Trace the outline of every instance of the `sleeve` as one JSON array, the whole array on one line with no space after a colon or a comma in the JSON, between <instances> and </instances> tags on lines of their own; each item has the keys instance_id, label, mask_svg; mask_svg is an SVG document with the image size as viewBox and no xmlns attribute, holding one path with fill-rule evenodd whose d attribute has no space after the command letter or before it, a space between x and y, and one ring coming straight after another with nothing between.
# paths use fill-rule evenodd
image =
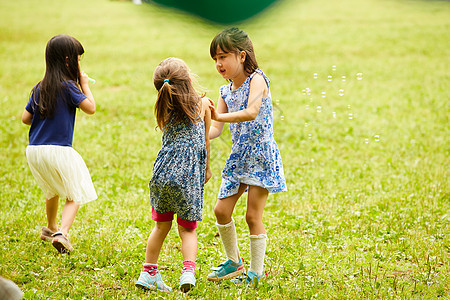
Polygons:
<instances>
[{"instance_id":1,"label":"sleeve","mask_svg":"<svg viewBox=\"0 0 450 300\"><path fill-rule=\"evenodd\" d=\"M35 106L34 100L33 102L36 87L34 88L33 89L31 95L25 108L29 113L34 114L34 110Z\"/></svg>"},{"instance_id":2,"label":"sleeve","mask_svg":"<svg viewBox=\"0 0 450 300\"><path fill-rule=\"evenodd\" d=\"M67 100L69 104L70 105L74 107L78 108L80 103L85 99L88 97L82 93L76 84L72 81L68 81L67 84L68 91L67 89L68 95Z\"/></svg>"},{"instance_id":3,"label":"sleeve","mask_svg":"<svg viewBox=\"0 0 450 300\"><path fill-rule=\"evenodd\" d=\"M227 92L228 89L227 89L229 85L224 85L220 87L220 97L225 100Z\"/></svg>"}]
</instances>

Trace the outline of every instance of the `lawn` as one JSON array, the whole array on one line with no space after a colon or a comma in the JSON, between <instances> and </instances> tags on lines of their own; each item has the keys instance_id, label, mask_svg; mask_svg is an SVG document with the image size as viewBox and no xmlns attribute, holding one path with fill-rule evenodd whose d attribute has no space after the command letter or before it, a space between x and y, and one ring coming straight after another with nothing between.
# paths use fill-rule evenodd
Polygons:
<instances>
[{"instance_id":1,"label":"lawn","mask_svg":"<svg viewBox=\"0 0 450 300\"><path fill-rule=\"evenodd\" d=\"M450 297L449 88L450 76L450 1L360 0L286 0L238 26L248 32L253 42L259 64L270 78L274 109L274 132L281 152L289 192L270 195L263 218L269 238L266 254L264 281L257 287L237 287L228 282L217 284L205 280L210 268L225 259L216 227L213 210L221 180L221 170L232 146L228 130L211 145L213 179L205 186L204 220L198 225L197 287L187 295L175 292L168 295L137 290L133 287L144 261L146 240L154 225L151 219L147 184L162 140L153 113L156 96L152 81L153 69L165 57L176 56L185 60L211 98L217 100L219 87L226 83L216 71L209 54L209 42L224 26L151 4L135 5L129 1L59 1L2 0L0 4L0 147L0 275L14 281L23 291L26 299L139 299L143 298L196 299L445 299ZM44 198L27 165L25 151L28 141L28 126L22 124L20 118L32 88L43 76L45 69L44 51L47 40L61 32L79 38L85 49L81 67L97 81L91 88L97 103L97 111L92 117L78 111L73 146L84 157L100 199L81 208L71 230L72 254L59 255L51 245L41 242L39 234L46 221ZM174 225L164 245L159 262L165 282L176 289L181 271L181 243ZM235 216L241 253L247 268L250 257L244 198L236 205Z\"/></svg>"}]
</instances>

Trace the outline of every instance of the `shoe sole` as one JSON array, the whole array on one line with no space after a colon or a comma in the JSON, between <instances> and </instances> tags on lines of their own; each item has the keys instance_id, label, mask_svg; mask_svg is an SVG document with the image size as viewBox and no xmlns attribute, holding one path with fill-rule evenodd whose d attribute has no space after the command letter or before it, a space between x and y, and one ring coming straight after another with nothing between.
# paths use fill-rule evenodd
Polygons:
<instances>
[{"instance_id":1,"label":"shoe sole","mask_svg":"<svg viewBox=\"0 0 450 300\"><path fill-rule=\"evenodd\" d=\"M66 244L59 240L55 239L53 239L52 244L58 251L60 253L68 253L72 251L73 249L70 245Z\"/></svg>"},{"instance_id":2,"label":"shoe sole","mask_svg":"<svg viewBox=\"0 0 450 300\"><path fill-rule=\"evenodd\" d=\"M244 282L247 280L245 279L235 279L239 282L237 282L233 280L233 283L237 285L253 285L257 286L262 280L262 276L261 278L257 278L253 279L253 277L248 283Z\"/></svg>"},{"instance_id":3,"label":"shoe sole","mask_svg":"<svg viewBox=\"0 0 450 300\"><path fill-rule=\"evenodd\" d=\"M148 291L149 290L157 290L159 291L168 293L172 291L168 290L160 290L156 288L158 287L151 285L149 285L143 282L138 281L138 282L135 283L135 286L140 289Z\"/></svg>"},{"instance_id":4,"label":"shoe sole","mask_svg":"<svg viewBox=\"0 0 450 300\"><path fill-rule=\"evenodd\" d=\"M190 283L185 283L181 285L179 289L180 289L181 292L186 293L190 291L195 285Z\"/></svg>"},{"instance_id":5,"label":"shoe sole","mask_svg":"<svg viewBox=\"0 0 450 300\"><path fill-rule=\"evenodd\" d=\"M242 274L244 270L243 266L241 266L238 270L232 273L230 273L222 277L217 277L213 278L211 277L207 277L207 280L215 282L220 282L218 281L224 280L231 279L238 276Z\"/></svg>"},{"instance_id":6,"label":"shoe sole","mask_svg":"<svg viewBox=\"0 0 450 300\"><path fill-rule=\"evenodd\" d=\"M140 282L136 282L135 285L138 288L145 290L155 290L156 288L155 286L151 286L146 284L147 283Z\"/></svg>"}]
</instances>

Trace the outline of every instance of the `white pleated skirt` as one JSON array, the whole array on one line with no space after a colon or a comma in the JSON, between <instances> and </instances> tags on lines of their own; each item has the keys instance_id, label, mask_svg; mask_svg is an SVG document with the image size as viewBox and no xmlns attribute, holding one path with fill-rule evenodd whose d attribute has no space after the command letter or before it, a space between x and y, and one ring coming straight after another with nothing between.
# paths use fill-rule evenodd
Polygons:
<instances>
[{"instance_id":1,"label":"white pleated skirt","mask_svg":"<svg viewBox=\"0 0 450 300\"><path fill-rule=\"evenodd\" d=\"M29 145L26 149L27 160L32 173L40 187L46 195L52 197L57 195L61 198L66 198L71 201L74 201L80 204L84 204L98 198L88 169L84 161L77 151L68 146L44 145L33 146Z\"/></svg>"}]
</instances>

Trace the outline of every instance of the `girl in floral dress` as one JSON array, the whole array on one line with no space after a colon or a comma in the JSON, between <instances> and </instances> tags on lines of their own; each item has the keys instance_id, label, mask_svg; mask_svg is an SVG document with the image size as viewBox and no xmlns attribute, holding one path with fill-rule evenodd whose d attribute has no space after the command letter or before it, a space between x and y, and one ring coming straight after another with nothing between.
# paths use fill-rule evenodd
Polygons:
<instances>
[{"instance_id":1,"label":"girl in floral dress","mask_svg":"<svg viewBox=\"0 0 450 300\"><path fill-rule=\"evenodd\" d=\"M202 215L204 184L211 178L209 155L209 129L211 121L211 112L209 108L209 100L198 95L192 84L192 78L189 68L182 59L172 58L167 58L158 65L153 76L154 85L158 92L155 113L158 126L163 132L162 147L158 154L153 167L153 176L149 183L150 196L152 209L151 215L156 224L148 239L144 266L135 286L145 289L155 289L169 293L172 289L164 283L157 268L157 263L162 245L172 225L173 215L177 214L178 231L182 241L183 271L181 276L179 289L184 292L189 291L196 283L195 272L197 249L197 238L196 233L197 221L202 221Z\"/></svg>"},{"instance_id":2,"label":"girl in floral dress","mask_svg":"<svg viewBox=\"0 0 450 300\"><path fill-rule=\"evenodd\" d=\"M273 128L273 112L271 96L269 88L270 81L258 66L251 41L246 33L236 28L222 30L212 41L210 47L210 54L215 62L217 71L231 83L221 86L217 109L211 105L213 122L210 131L210 139L217 138L221 133L225 122L229 122L232 139L232 146L231 153L225 164L222 174L222 181L216 205L214 210L217 221L217 225L227 259L217 267L213 267L207 279L213 281L234 278L234 283L255 284L264 276L263 268L267 236L262 220L264 208L269 193L274 193L287 191L281 158L278 147L274 139ZM239 254L235 225L232 215L235 206L242 194L248 192L246 219L250 233L250 248L251 254L250 267L247 272L243 272L243 264Z\"/></svg>"}]
</instances>

